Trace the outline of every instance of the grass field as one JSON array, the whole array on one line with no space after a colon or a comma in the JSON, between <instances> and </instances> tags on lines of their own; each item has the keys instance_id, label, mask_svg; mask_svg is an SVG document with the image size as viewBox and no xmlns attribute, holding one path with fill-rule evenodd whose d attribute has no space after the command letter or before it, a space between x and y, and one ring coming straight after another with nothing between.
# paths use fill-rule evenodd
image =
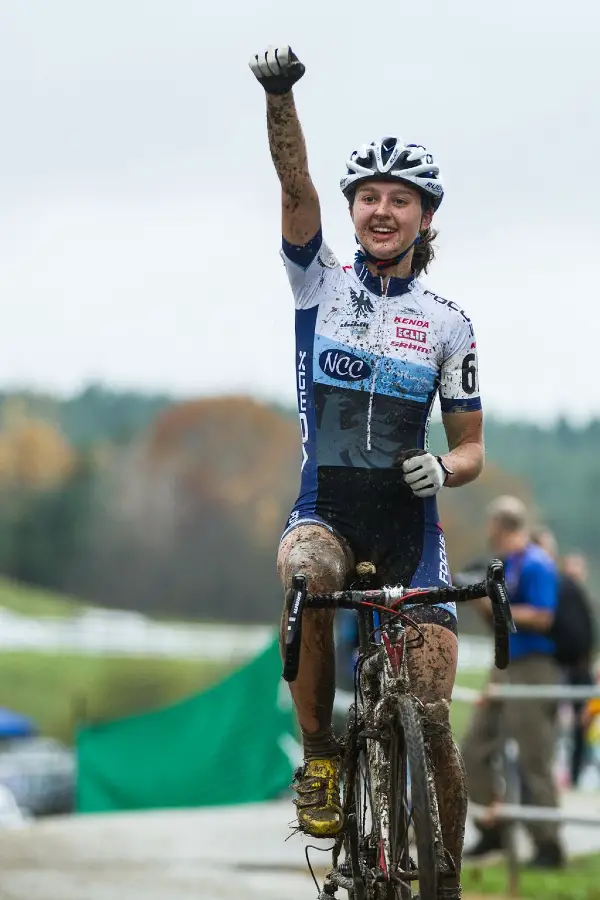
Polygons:
<instances>
[{"instance_id":1,"label":"grass field","mask_svg":"<svg viewBox=\"0 0 600 900\"><path fill-rule=\"evenodd\" d=\"M207 687L224 677L231 670L231 664L199 660L134 656L80 654L76 652L42 652L23 650L1 650L0 655L0 705L31 716L44 734L72 743L77 722L106 720L154 709L178 700ZM93 607L66 596L20 584L0 577L0 608L37 619L69 618Z\"/></svg>"},{"instance_id":2,"label":"grass field","mask_svg":"<svg viewBox=\"0 0 600 900\"><path fill-rule=\"evenodd\" d=\"M0 705L30 715L37 723L44 734L71 742L77 720L93 721L110 719L159 707L203 689L223 678L230 670L230 663L141 657L99 656L70 653L43 653L20 651L0 652ZM458 741L462 736L472 709L467 703L455 702L452 708L453 727ZM458 678L461 684L471 687L479 687L485 679L484 673L465 673Z\"/></svg>"},{"instance_id":3,"label":"grass field","mask_svg":"<svg viewBox=\"0 0 600 900\"><path fill-rule=\"evenodd\" d=\"M77 720L98 721L136 713L176 701L217 681L229 671L229 665L186 660L136 657L116 657L50 653L8 652L0 654L0 705L30 715L37 723L43 733L71 743Z\"/></svg>"},{"instance_id":4,"label":"grass field","mask_svg":"<svg viewBox=\"0 0 600 900\"><path fill-rule=\"evenodd\" d=\"M0 606L24 616L58 618L68 617L81 612L90 606L76 599L60 594L24 585L6 578L0 578Z\"/></svg>"},{"instance_id":5,"label":"grass field","mask_svg":"<svg viewBox=\"0 0 600 900\"><path fill-rule=\"evenodd\" d=\"M213 684L229 672L232 665L227 663L135 656L100 655L54 652L18 651L0 651L0 705L31 716L38 725L42 733L71 743L77 722L105 720L153 709L175 701ZM0 606L23 616L54 619L70 617L93 607L70 597L23 585L0 577Z\"/></svg>"},{"instance_id":6,"label":"grass field","mask_svg":"<svg viewBox=\"0 0 600 900\"><path fill-rule=\"evenodd\" d=\"M32 716L45 734L71 742L77 720L103 720L159 707L208 686L226 675L230 668L229 664L187 660L137 657L102 656L72 653L42 653L26 651L0 652L0 704ZM0 577L0 606L25 616L56 618L71 617L87 607L76 599L23 585ZM458 739L462 736L472 709L468 704L454 701L452 711L453 726ZM471 687L479 687L484 683L485 673L460 673L458 683Z\"/></svg>"},{"instance_id":7,"label":"grass field","mask_svg":"<svg viewBox=\"0 0 600 900\"><path fill-rule=\"evenodd\" d=\"M565 870L560 872L528 871L524 869L520 872L519 881L520 897L524 900L600 900L600 853L573 860ZM476 867L467 866L463 871L462 882L466 895L465 900L469 900L470 895L485 896L489 895L498 898L506 896L508 889L506 867L499 864L494 866Z\"/></svg>"}]
</instances>

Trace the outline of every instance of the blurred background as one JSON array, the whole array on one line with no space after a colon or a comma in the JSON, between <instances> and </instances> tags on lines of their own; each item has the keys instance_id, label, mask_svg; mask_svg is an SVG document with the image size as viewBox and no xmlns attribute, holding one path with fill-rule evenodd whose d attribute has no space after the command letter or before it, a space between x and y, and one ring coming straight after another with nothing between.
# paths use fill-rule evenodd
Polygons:
<instances>
[{"instance_id":1,"label":"blurred background","mask_svg":"<svg viewBox=\"0 0 600 900\"><path fill-rule=\"evenodd\" d=\"M284 792L298 750L289 707L277 688L279 662L272 650L281 601L274 563L279 534L297 492L300 455L294 391L293 306L279 254L279 192L268 154L262 92L247 68L247 58L270 42L290 42L308 69L296 92L328 241L342 261L351 262L355 245L338 181L355 146L390 132L428 145L439 159L449 189L437 219L439 251L426 285L467 309L477 332L488 464L477 483L442 495L440 504L451 566L457 573L485 555L484 507L498 494L516 494L557 537L560 555L581 552L589 565L587 585L595 616L600 615L600 397L595 349L600 339L596 297L599 187L594 165L599 153L597 39L600 11L589 1L482 4L472 0L370 11L338 3L275 7L263 1L210 8L185 0L174 7L158 0L112 0L99 4L7 0L0 9L0 297L0 708L0 782L6 788L6 823L56 813L271 800ZM195 750L217 719L216 760L248 702L240 671L271 689L278 774L273 785L251 772L215 796L189 787L214 781L213 758L195 759ZM122 761L120 722L143 729L129 740L125 782L153 744L146 782L121 803L97 790L106 759ZM201 699L192 716L198 727L181 752L195 761L178 802L146 789L159 767L178 768L171 753L189 713L180 704ZM461 684L480 686L490 657L488 640L478 618L462 614ZM16 898L31 890L25 862L10 887ZM55 889L60 898L105 896L64 883ZM446 449L437 409L430 440L437 453ZM458 703L454 722L460 733L469 709ZM209 900L228 896L216 882ZM155 741L154 714L164 739Z\"/></svg>"}]
</instances>

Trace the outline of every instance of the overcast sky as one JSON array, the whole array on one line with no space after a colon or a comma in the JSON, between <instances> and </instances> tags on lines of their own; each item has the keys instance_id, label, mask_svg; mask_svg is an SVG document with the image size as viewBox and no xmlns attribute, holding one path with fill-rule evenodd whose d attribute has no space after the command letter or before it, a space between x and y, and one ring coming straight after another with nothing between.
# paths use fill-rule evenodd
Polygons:
<instances>
[{"instance_id":1,"label":"overcast sky","mask_svg":"<svg viewBox=\"0 0 600 900\"><path fill-rule=\"evenodd\" d=\"M294 398L293 304L279 255L279 191L267 149L263 92L247 67L249 55L270 43L290 43L308 70L296 90L313 176L320 194L327 240L344 263L353 260L353 231L338 184L348 154L359 144L390 133L430 147L443 171L448 193L437 219L439 255L426 279L428 287L466 307L477 330L484 408L503 416L548 419L562 412L580 420L600 413L599 354L600 143L598 42L600 6L595 0L487 0L432 0L428 3L368 4L337 0L286 3L263 0L211 4L190 0L3 0L0 9L0 288L3 313L0 331L0 386L28 385L69 393L96 379L115 386L193 395L225 390L290 401Z\"/></svg>"}]
</instances>

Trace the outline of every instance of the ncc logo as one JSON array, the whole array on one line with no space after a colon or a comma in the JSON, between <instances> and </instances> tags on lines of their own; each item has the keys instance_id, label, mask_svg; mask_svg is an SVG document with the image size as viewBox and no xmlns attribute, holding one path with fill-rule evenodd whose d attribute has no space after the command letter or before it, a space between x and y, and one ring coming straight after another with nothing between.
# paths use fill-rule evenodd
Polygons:
<instances>
[{"instance_id":1,"label":"ncc logo","mask_svg":"<svg viewBox=\"0 0 600 900\"><path fill-rule=\"evenodd\" d=\"M342 381L356 381L368 378L371 374L371 367L362 359L344 351L326 350L319 355L319 364L322 371L331 378Z\"/></svg>"}]
</instances>

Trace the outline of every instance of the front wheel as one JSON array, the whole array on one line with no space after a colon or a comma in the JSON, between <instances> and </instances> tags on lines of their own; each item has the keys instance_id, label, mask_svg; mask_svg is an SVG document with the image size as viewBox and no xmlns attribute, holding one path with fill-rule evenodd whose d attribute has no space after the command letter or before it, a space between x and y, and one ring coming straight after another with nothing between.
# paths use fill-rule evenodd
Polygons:
<instances>
[{"instance_id":1,"label":"front wheel","mask_svg":"<svg viewBox=\"0 0 600 900\"><path fill-rule=\"evenodd\" d=\"M389 755L388 801L389 805L389 844L390 866L392 872L399 870L407 871L410 867L409 842L409 825L412 825L417 854L418 883L420 900L437 900L437 863L435 847L435 830L431 807L431 801L428 778L428 767L420 716L415 703L410 697L405 695L398 697L397 717L392 726ZM390 887L387 900L404 900L411 895L407 883ZM407 781L407 768L410 775L410 803L408 798Z\"/></svg>"}]
</instances>

